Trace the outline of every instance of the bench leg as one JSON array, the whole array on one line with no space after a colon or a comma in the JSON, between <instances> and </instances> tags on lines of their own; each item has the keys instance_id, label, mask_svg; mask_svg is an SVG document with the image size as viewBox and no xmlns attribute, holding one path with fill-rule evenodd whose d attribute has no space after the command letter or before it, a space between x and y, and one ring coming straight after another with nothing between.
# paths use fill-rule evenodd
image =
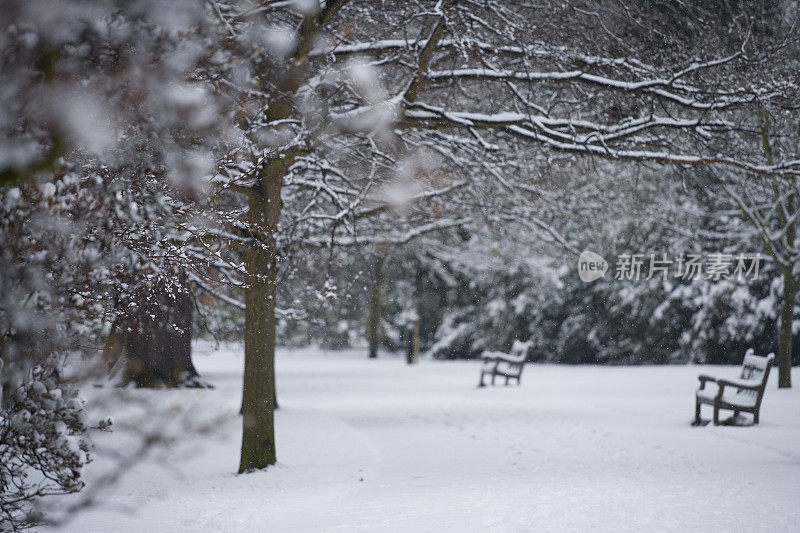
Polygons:
<instances>
[{"instance_id":1,"label":"bench leg","mask_svg":"<svg viewBox=\"0 0 800 533\"><path fill-rule=\"evenodd\" d=\"M701 421L701 403L697 400L696 399L695 419L694 421L695 425L700 425Z\"/></svg>"},{"instance_id":2,"label":"bench leg","mask_svg":"<svg viewBox=\"0 0 800 533\"><path fill-rule=\"evenodd\" d=\"M507 375L505 378L505 385L507 386L509 383L509 378Z\"/></svg>"},{"instance_id":3,"label":"bench leg","mask_svg":"<svg viewBox=\"0 0 800 533\"><path fill-rule=\"evenodd\" d=\"M486 386L484 382L484 380L485 372L482 371L480 375L480 381L478 387L484 387Z\"/></svg>"},{"instance_id":4,"label":"bench leg","mask_svg":"<svg viewBox=\"0 0 800 533\"><path fill-rule=\"evenodd\" d=\"M758 424L759 422L759 413L760 409L753 411L753 420L754 424Z\"/></svg>"},{"instance_id":5,"label":"bench leg","mask_svg":"<svg viewBox=\"0 0 800 533\"><path fill-rule=\"evenodd\" d=\"M713 421L714 425L719 425L719 406L715 404L714 406Z\"/></svg>"},{"instance_id":6,"label":"bench leg","mask_svg":"<svg viewBox=\"0 0 800 533\"><path fill-rule=\"evenodd\" d=\"M495 383L496 374L493 373L492 376L491 383L494 387Z\"/></svg>"}]
</instances>

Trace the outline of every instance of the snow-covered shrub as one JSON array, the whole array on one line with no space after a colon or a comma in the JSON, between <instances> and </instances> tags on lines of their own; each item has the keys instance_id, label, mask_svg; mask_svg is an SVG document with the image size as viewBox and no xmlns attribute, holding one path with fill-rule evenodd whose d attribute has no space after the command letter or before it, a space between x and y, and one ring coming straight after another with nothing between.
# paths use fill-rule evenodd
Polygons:
<instances>
[{"instance_id":1,"label":"snow-covered shrub","mask_svg":"<svg viewBox=\"0 0 800 533\"><path fill-rule=\"evenodd\" d=\"M36 525L41 518L35 510L36 501L43 496L75 492L84 487L81 478L83 466L90 460L88 443L85 438L87 424L83 409L83 402L73 387L61 380L54 361L50 360L43 365L36 367L27 381L7 396L7 403L0 412L0 529L20 529Z\"/></svg>"},{"instance_id":2,"label":"snow-covered shrub","mask_svg":"<svg viewBox=\"0 0 800 533\"><path fill-rule=\"evenodd\" d=\"M460 288L457 302L441 312L434 340L428 352L435 358L476 357L484 349L508 349L514 339L534 340L531 360L564 363L656 364L690 362L739 363L745 350L752 346L759 354L776 350L775 323L780 280L773 268L766 264L757 280L725 280L663 281L655 276L652 280L629 281L606 279L587 284L580 281L576 269L559 266L557 261L514 263L514 258L506 257L501 263L511 266L495 269L475 269L469 273L470 280ZM795 346L794 359L799 360L800 348Z\"/></svg>"},{"instance_id":3,"label":"snow-covered shrub","mask_svg":"<svg viewBox=\"0 0 800 533\"><path fill-rule=\"evenodd\" d=\"M533 358L544 358L552 348L552 339L558 324L563 320L560 316L562 300L560 270L553 262L545 260L510 262L491 253L486 258L475 261L469 269L453 268L451 275L460 281L456 293L456 299L442 317L429 352L434 358L463 358L474 357L484 350L509 349L514 340L534 340Z\"/></svg>"},{"instance_id":4,"label":"snow-covered shrub","mask_svg":"<svg viewBox=\"0 0 800 533\"><path fill-rule=\"evenodd\" d=\"M0 70L4 75L4 89L0 98L0 346L0 384L3 390L0 443L3 520L0 529L32 525L37 517L27 512L40 496L80 490L80 467L86 460L81 406L69 388L60 384L50 356L79 348L83 355L91 355L120 308L129 304L131 293L165 276L164 266L192 258L184 245L191 236L177 232L173 214L187 207L175 190L188 197L199 193L199 178L212 172L212 157L196 155L218 142L215 134L228 126L224 119L215 116L215 101L209 92L186 80L198 65L216 52L206 38L213 31L204 23L204 7L191 2L135 2L116 5L96 0L79 1L11 0L0 11Z\"/></svg>"},{"instance_id":5,"label":"snow-covered shrub","mask_svg":"<svg viewBox=\"0 0 800 533\"><path fill-rule=\"evenodd\" d=\"M534 340L531 360L566 363L654 364L683 362L738 363L747 347L753 347L760 354L775 350L775 291L770 289L774 277L747 284L730 282L699 282L673 285L650 282L599 281L586 286L579 279L575 270L568 270L558 278L559 283L547 284L542 282L542 274L522 268L516 271L517 282L512 284L504 274L496 273L481 282L472 283L460 306L443 313L430 354L436 358L475 357L484 349L508 349L513 339Z\"/></svg>"},{"instance_id":6,"label":"snow-covered shrub","mask_svg":"<svg viewBox=\"0 0 800 533\"><path fill-rule=\"evenodd\" d=\"M759 280L741 283L730 280L682 285L672 290L662 305L668 307L680 307L691 312L689 322L681 334L680 345L688 360L707 363L738 363L746 349L752 347L759 353L775 352L777 339L775 333L781 277L768 265ZM800 355L800 349L795 344L794 357L796 361Z\"/></svg>"},{"instance_id":7,"label":"snow-covered shrub","mask_svg":"<svg viewBox=\"0 0 800 533\"><path fill-rule=\"evenodd\" d=\"M475 357L484 349L508 349L514 338L534 340L531 360L567 363L653 364L686 362L739 363L745 350L750 347L763 354L777 350L776 322L781 296L780 271L766 256L760 240L716 188L714 179L692 172L681 182L666 183L661 175L640 180L632 192L637 202L627 201L623 212L616 212L613 205L605 206L610 222L582 236L595 242L583 248L600 253L611 264L605 278L587 284L579 279L575 255L554 253L551 260L538 259L552 252L537 250L535 246L499 248L493 258L493 237L473 238L459 253L441 257L439 268L458 281L448 290L454 295L435 321L439 324L430 353L435 357ZM618 254L666 253L673 259L681 253L747 255L762 251L762 259L757 279L705 279L685 280L675 277L675 265L666 280L657 274L647 281L647 260L638 280L616 280L614 272ZM794 361L800 361L800 347L794 342Z\"/></svg>"}]
</instances>

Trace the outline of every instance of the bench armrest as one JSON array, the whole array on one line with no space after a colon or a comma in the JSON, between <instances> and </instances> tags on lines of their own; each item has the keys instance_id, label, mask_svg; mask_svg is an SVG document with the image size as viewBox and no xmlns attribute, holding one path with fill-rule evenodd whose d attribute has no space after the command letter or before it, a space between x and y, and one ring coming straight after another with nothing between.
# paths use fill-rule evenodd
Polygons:
<instances>
[{"instance_id":1,"label":"bench armrest","mask_svg":"<svg viewBox=\"0 0 800 533\"><path fill-rule=\"evenodd\" d=\"M702 390L704 389L707 382L717 382L717 378L708 375L704 375L702 374L698 376L699 382L700 380L700 385L699 389Z\"/></svg>"},{"instance_id":2,"label":"bench armrest","mask_svg":"<svg viewBox=\"0 0 800 533\"><path fill-rule=\"evenodd\" d=\"M747 380L741 379L731 378L729 379L722 379L716 380L720 387L729 386L736 387L742 389L747 389L754 390L759 389L762 385L762 380Z\"/></svg>"},{"instance_id":3,"label":"bench armrest","mask_svg":"<svg viewBox=\"0 0 800 533\"><path fill-rule=\"evenodd\" d=\"M485 351L481 354L481 359L485 362L496 361L497 357L496 356L497 352L493 352Z\"/></svg>"}]
</instances>

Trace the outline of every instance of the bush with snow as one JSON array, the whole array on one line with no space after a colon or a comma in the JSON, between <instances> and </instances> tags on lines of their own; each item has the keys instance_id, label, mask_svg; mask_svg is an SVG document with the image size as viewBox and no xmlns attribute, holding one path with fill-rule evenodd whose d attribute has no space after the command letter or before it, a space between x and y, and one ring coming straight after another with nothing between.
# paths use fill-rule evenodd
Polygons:
<instances>
[{"instance_id":1,"label":"bush with snow","mask_svg":"<svg viewBox=\"0 0 800 533\"><path fill-rule=\"evenodd\" d=\"M84 465L90 461L89 448L85 435L88 428L82 401L75 389L61 380L53 360L34 368L29 380L7 396L7 403L0 412L0 529L20 529L34 526L43 518L36 509L37 500L43 496L76 492L84 487L81 475Z\"/></svg>"}]
</instances>

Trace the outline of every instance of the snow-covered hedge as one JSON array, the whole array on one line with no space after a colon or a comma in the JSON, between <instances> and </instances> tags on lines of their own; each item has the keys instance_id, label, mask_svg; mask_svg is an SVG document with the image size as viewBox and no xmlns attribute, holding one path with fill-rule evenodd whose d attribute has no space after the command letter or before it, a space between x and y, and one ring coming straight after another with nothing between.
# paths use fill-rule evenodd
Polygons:
<instances>
[{"instance_id":1,"label":"snow-covered hedge","mask_svg":"<svg viewBox=\"0 0 800 533\"><path fill-rule=\"evenodd\" d=\"M585 285L575 270L541 262L537 264L520 265L507 271L489 269L475 272L460 305L444 312L429 353L436 358L455 358L476 357L483 349L508 349L514 339L534 340L533 360L566 363L670 363L684 362L738 363L745 349L752 346L759 352L775 351L775 322L780 278L768 268L757 281L742 283L731 280L686 282L634 281L601 280Z\"/></svg>"}]
</instances>

